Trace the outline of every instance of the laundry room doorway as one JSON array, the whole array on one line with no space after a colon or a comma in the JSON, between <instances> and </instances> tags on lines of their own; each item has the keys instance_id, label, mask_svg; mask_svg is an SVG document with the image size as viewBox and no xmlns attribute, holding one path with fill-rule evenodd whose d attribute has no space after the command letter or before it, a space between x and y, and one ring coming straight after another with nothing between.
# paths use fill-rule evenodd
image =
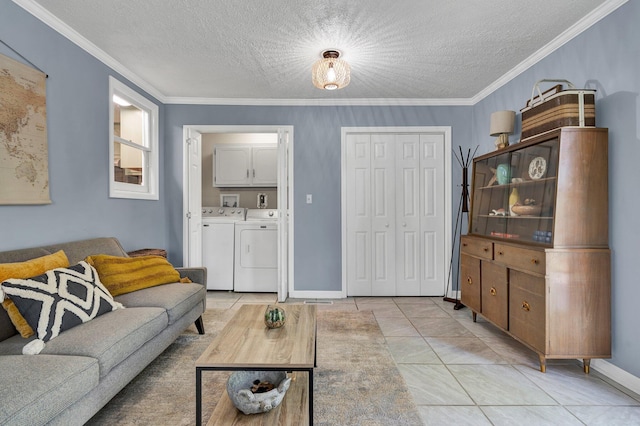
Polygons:
<instances>
[{"instance_id":1,"label":"laundry room doorway","mask_svg":"<svg viewBox=\"0 0 640 426\"><path fill-rule=\"evenodd\" d=\"M183 127L183 265L188 266L203 266L203 207L236 207L244 209L268 208L277 211L277 292L279 301L285 301L293 286L293 126L238 126L188 125ZM245 170L238 167L228 167L224 177L213 176L212 169L217 159L211 155L214 145L225 148L223 154L238 159L243 156L252 156L254 164L273 163L275 156L276 169L266 168L264 173L259 166ZM229 165L232 160L219 162L221 168Z\"/></svg>"}]
</instances>

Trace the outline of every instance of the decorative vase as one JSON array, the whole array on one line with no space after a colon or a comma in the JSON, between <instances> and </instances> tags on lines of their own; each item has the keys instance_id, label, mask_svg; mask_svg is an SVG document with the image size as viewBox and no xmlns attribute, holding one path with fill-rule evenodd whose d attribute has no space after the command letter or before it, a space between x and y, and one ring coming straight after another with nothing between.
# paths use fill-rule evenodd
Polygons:
<instances>
[{"instance_id":1,"label":"decorative vase","mask_svg":"<svg viewBox=\"0 0 640 426\"><path fill-rule=\"evenodd\" d=\"M286 371L236 371L229 376L226 387L228 395L234 406L245 414L254 414L267 412L277 407L282 401L290 385L292 379L288 377ZM270 385L271 390L259 389L265 385Z\"/></svg>"},{"instance_id":2,"label":"decorative vase","mask_svg":"<svg viewBox=\"0 0 640 426\"><path fill-rule=\"evenodd\" d=\"M519 194L517 190L518 189L514 187L509 197L509 211L511 216L518 216L517 214L513 212L513 206L520 203Z\"/></svg>"},{"instance_id":3,"label":"decorative vase","mask_svg":"<svg viewBox=\"0 0 640 426\"><path fill-rule=\"evenodd\" d=\"M511 179L511 176L510 165L506 163L502 163L504 164L499 164L496 169L496 178L498 182L498 184L503 185L505 185L509 183Z\"/></svg>"},{"instance_id":4,"label":"decorative vase","mask_svg":"<svg viewBox=\"0 0 640 426\"><path fill-rule=\"evenodd\" d=\"M269 305L266 310L264 315L264 319L265 325L269 328L278 328L282 327L285 323L286 316L285 311L281 308L274 306Z\"/></svg>"}]
</instances>

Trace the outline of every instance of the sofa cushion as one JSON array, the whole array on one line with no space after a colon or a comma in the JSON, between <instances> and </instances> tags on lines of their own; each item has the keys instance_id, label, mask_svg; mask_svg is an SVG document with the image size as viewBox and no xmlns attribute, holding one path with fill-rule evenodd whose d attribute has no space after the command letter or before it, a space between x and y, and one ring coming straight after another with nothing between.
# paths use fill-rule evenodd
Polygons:
<instances>
[{"instance_id":1,"label":"sofa cushion","mask_svg":"<svg viewBox=\"0 0 640 426\"><path fill-rule=\"evenodd\" d=\"M106 255L96 255L87 257L87 262L95 267L103 283L109 290L114 297L123 294L159 285L176 282L180 280L180 276L173 266L164 258L160 256L143 256L131 258Z\"/></svg>"},{"instance_id":2,"label":"sofa cushion","mask_svg":"<svg viewBox=\"0 0 640 426\"><path fill-rule=\"evenodd\" d=\"M17 278L24 279L36 276L54 268L65 267L69 267L69 262L63 250L61 250L56 253L25 261L0 264L0 283L12 278ZM27 338L34 334L34 331L18 310L14 303L10 298L6 298L2 303L3 306L16 329L23 337Z\"/></svg>"},{"instance_id":3,"label":"sofa cushion","mask_svg":"<svg viewBox=\"0 0 640 426\"><path fill-rule=\"evenodd\" d=\"M81 398L98 384L99 378L99 369L97 360L92 358L72 356L47 356L29 357L21 355L0 357L0 420L0 424L26 425L43 424L56 416Z\"/></svg>"},{"instance_id":4,"label":"sofa cushion","mask_svg":"<svg viewBox=\"0 0 640 426\"><path fill-rule=\"evenodd\" d=\"M133 307L150 306L162 308L167 311L169 324L173 324L196 305L206 298L206 290L204 286L200 284L184 283L172 283L125 294L115 297L115 300L127 307Z\"/></svg>"},{"instance_id":5,"label":"sofa cushion","mask_svg":"<svg viewBox=\"0 0 640 426\"><path fill-rule=\"evenodd\" d=\"M88 256L103 254L127 257L127 254L116 237L101 237L55 244L41 247L51 253L63 249L69 260L70 264L74 264L83 260Z\"/></svg>"},{"instance_id":6,"label":"sofa cushion","mask_svg":"<svg viewBox=\"0 0 640 426\"><path fill-rule=\"evenodd\" d=\"M62 332L122 306L116 302L100 282L96 270L84 261L78 264L67 268L58 268L48 271L44 274L28 279L10 279L2 282L2 292L12 298L21 313L29 324L35 331L39 340L46 342L56 337ZM38 349L28 353L39 353ZM34 345L30 344L26 349Z\"/></svg>"},{"instance_id":7,"label":"sofa cushion","mask_svg":"<svg viewBox=\"0 0 640 426\"><path fill-rule=\"evenodd\" d=\"M105 376L116 366L145 344L164 330L168 324L167 315L164 309L153 307L134 308L120 309L110 312L80 326L69 330L47 343L41 354L72 355L92 357L97 359L100 367L100 379Z\"/></svg>"}]
</instances>

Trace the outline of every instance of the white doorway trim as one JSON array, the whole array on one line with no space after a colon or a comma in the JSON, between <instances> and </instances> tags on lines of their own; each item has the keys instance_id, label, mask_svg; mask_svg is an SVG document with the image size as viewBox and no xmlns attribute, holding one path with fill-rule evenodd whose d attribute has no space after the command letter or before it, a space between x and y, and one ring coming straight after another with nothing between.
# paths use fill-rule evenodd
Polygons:
<instances>
[{"instance_id":1,"label":"white doorway trim","mask_svg":"<svg viewBox=\"0 0 640 426\"><path fill-rule=\"evenodd\" d=\"M443 286L443 294L446 289L447 274L449 274L449 266L451 259L452 225L452 209L451 205L452 199L451 174L452 170L451 159L451 144L452 128L448 126L409 126L405 127L341 127L341 228L342 234L341 238L342 258L342 286L341 293L343 298L347 298L347 249L346 245L347 237L347 198L347 149L347 135L357 133L396 133L413 134L436 133L442 134L444 138L444 187L444 248L445 252L444 261L441 266L445 272ZM450 294L444 296L453 296L453 291L449 289Z\"/></svg>"},{"instance_id":2,"label":"white doorway trim","mask_svg":"<svg viewBox=\"0 0 640 426\"><path fill-rule=\"evenodd\" d=\"M278 164L279 176L288 178L286 179L278 178L278 192L285 191L288 199L286 229L278 228L279 239L285 237L288 242L286 262L279 262L280 266L286 264L287 273L281 273L281 279L278 285L278 298L282 303L295 288L294 277L294 223L293 198L294 188L293 169L294 130L293 126L254 126L232 125L183 125L183 262L184 266L199 266L203 264L201 251L190 256L190 246L191 236L189 230L189 222L191 215L189 206L193 196L201 198L201 194L192 194L192 190L196 189L201 192L201 185L189 185L189 171L190 153L188 140L192 132L197 132L201 134L220 133L259 133L288 134L288 152L279 149L278 158ZM278 209L282 214L282 208L279 204Z\"/></svg>"}]
</instances>

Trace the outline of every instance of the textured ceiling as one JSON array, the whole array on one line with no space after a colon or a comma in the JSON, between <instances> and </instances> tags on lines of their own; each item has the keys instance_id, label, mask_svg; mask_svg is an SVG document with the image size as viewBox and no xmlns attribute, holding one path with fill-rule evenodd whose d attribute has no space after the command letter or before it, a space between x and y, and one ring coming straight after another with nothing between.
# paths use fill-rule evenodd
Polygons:
<instances>
[{"instance_id":1,"label":"textured ceiling","mask_svg":"<svg viewBox=\"0 0 640 426\"><path fill-rule=\"evenodd\" d=\"M322 0L216 0L16 0L18 4L35 3L92 43L151 86L165 98L332 99L441 99L472 98L602 4L605 0ZM351 66L351 85L341 90L329 92L316 89L311 82L311 66L327 48L338 48Z\"/></svg>"}]
</instances>

